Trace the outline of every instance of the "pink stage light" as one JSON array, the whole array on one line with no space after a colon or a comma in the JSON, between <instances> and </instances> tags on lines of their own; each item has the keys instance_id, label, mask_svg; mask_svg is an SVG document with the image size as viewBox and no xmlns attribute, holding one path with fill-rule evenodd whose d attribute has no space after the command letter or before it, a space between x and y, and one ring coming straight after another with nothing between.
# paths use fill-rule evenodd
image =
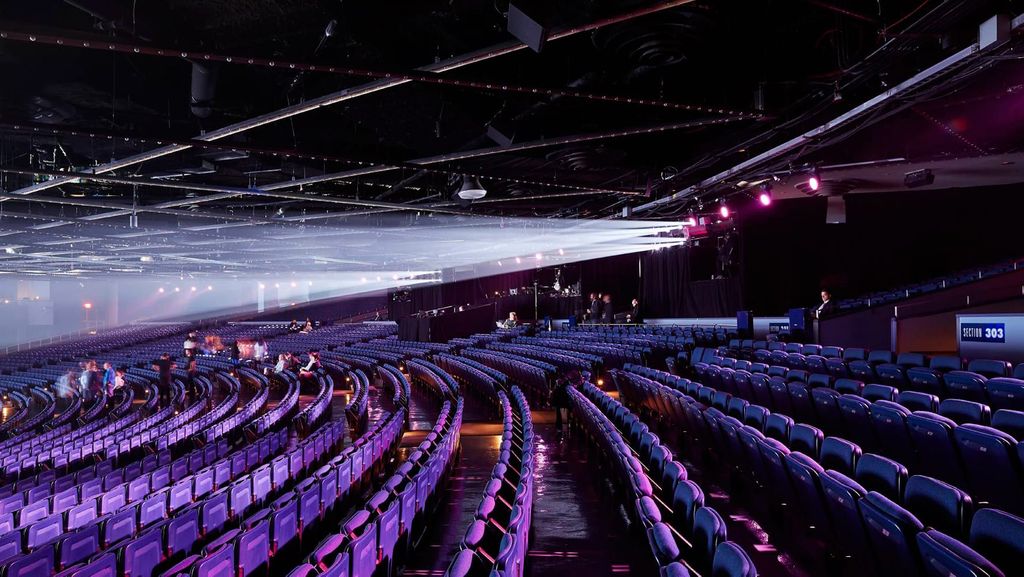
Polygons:
<instances>
[{"instance_id":1,"label":"pink stage light","mask_svg":"<svg viewBox=\"0 0 1024 577\"><path fill-rule=\"evenodd\" d=\"M727 206L723 204L720 208L719 211L722 218L729 218L730 214L731 214L730 210Z\"/></svg>"},{"instance_id":2,"label":"pink stage light","mask_svg":"<svg viewBox=\"0 0 1024 577\"><path fill-rule=\"evenodd\" d=\"M762 206L769 206L772 202L771 195L767 192L761 192L758 198L759 201Z\"/></svg>"}]
</instances>

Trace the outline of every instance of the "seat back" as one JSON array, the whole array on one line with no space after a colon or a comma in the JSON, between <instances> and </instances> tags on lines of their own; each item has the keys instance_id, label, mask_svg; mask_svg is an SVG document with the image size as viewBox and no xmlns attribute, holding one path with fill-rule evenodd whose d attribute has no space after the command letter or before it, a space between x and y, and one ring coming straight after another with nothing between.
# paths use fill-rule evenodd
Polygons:
<instances>
[{"instance_id":1,"label":"seat back","mask_svg":"<svg viewBox=\"0 0 1024 577\"><path fill-rule=\"evenodd\" d=\"M903 491L908 475L907 469L900 463L876 454L865 453L858 461L855 471L855 478L857 482L865 487L868 491L877 492L894 501L902 500Z\"/></svg>"},{"instance_id":2,"label":"seat back","mask_svg":"<svg viewBox=\"0 0 1024 577\"><path fill-rule=\"evenodd\" d=\"M931 477L916 474L908 479L904 496L904 506L927 526L941 531L949 535L962 539L966 538L968 528L973 511L973 503L967 493L947 483Z\"/></svg>"}]
</instances>

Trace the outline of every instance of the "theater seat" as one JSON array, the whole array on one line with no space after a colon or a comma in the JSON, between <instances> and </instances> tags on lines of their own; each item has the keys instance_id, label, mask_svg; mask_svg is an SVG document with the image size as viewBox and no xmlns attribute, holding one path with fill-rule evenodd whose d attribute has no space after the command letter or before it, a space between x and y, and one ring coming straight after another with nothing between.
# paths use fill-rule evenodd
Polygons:
<instances>
[{"instance_id":1,"label":"theater seat","mask_svg":"<svg viewBox=\"0 0 1024 577\"><path fill-rule=\"evenodd\" d=\"M934 395L941 396L945 394L945 388L943 382L943 377L941 372L932 368L915 367L906 370L907 388L911 390Z\"/></svg>"},{"instance_id":2,"label":"theater seat","mask_svg":"<svg viewBox=\"0 0 1024 577\"><path fill-rule=\"evenodd\" d=\"M988 401L985 389L985 384L986 378L982 375L974 372L964 371L952 371L945 374L943 378L946 389L949 397L958 399L969 400L983 403Z\"/></svg>"},{"instance_id":3,"label":"theater seat","mask_svg":"<svg viewBox=\"0 0 1024 577\"><path fill-rule=\"evenodd\" d=\"M824 436L821 430L815 427L801 423L793 425L790 430L789 447L791 451L799 452L810 457L815 460L818 459L822 443Z\"/></svg>"},{"instance_id":4,"label":"theater seat","mask_svg":"<svg viewBox=\"0 0 1024 577\"><path fill-rule=\"evenodd\" d=\"M721 516L714 509L705 506L697 510L694 516L693 543L695 555L699 560L699 566L706 568L711 566L714 553L719 544L727 540L727 532L725 523Z\"/></svg>"},{"instance_id":5,"label":"theater seat","mask_svg":"<svg viewBox=\"0 0 1024 577\"><path fill-rule=\"evenodd\" d=\"M957 427L954 431L954 436L964 463L972 496L979 501L977 506L989 506L1017 513L1024 511L1024 493L1021 489L1024 484L1016 451L1016 440L1011 436L996 429L980 425L967 424Z\"/></svg>"},{"instance_id":6,"label":"theater seat","mask_svg":"<svg viewBox=\"0 0 1024 577\"><path fill-rule=\"evenodd\" d=\"M1024 557L1024 518L997 509L980 509L975 514L972 520L969 539L969 545L999 567L1008 575L1019 575L1021 571L1021 561Z\"/></svg>"},{"instance_id":7,"label":"theater seat","mask_svg":"<svg viewBox=\"0 0 1024 577\"><path fill-rule=\"evenodd\" d=\"M933 394L916 391L901 391L897 396L896 402L905 407L910 411L926 411L933 412L937 411L939 403L939 397Z\"/></svg>"},{"instance_id":8,"label":"theater seat","mask_svg":"<svg viewBox=\"0 0 1024 577\"><path fill-rule=\"evenodd\" d=\"M876 384L868 384L865 385L861 394L864 398L870 402L881 400L891 401L895 401L899 391L894 387L886 385Z\"/></svg>"},{"instance_id":9,"label":"theater seat","mask_svg":"<svg viewBox=\"0 0 1024 577\"><path fill-rule=\"evenodd\" d=\"M908 479L904 496L904 506L927 526L960 539L966 538L974 507L970 496L962 490L940 480L922 475L915 475Z\"/></svg>"},{"instance_id":10,"label":"theater seat","mask_svg":"<svg viewBox=\"0 0 1024 577\"><path fill-rule=\"evenodd\" d=\"M960 357L939 355L931 358L928 367L942 373L957 370L962 370L962 362Z\"/></svg>"},{"instance_id":11,"label":"theater seat","mask_svg":"<svg viewBox=\"0 0 1024 577\"><path fill-rule=\"evenodd\" d=\"M905 577L918 575L916 535L924 529L924 525L913 515L885 496L877 492L871 491L859 501L861 514L868 537L868 541L880 566L881 574Z\"/></svg>"},{"instance_id":12,"label":"theater seat","mask_svg":"<svg viewBox=\"0 0 1024 577\"><path fill-rule=\"evenodd\" d=\"M859 503L867 494L866 489L850 478L836 471L828 470L820 478L826 507L832 520L835 533L833 541L837 548L850 559L853 567L859 565L870 567L874 564L866 534L864 522L859 509Z\"/></svg>"},{"instance_id":13,"label":"theater seat","mask_svg":"<svg viewBox=\"0 0 1024 577\"><path fill-rule=\"evenodd\" d=\"M674 562L661 568L659 573L660 577L690 577L690 573L685 566L678 562Z\"/></svg>"},{"instance_id":14,"label":"theater seat","mask_svg":"<svg viewBox=\"0 0 1024 577\"><path fill-rule=\"evenodd\" d=\"M989 379L985 384L986 390L990 404L993 410L1006 409L1024 411L1024 380L1015 378L998 377Z\"/></svg>"},{"instance_id":15,"label":"theater seat","mask_svg":"<svg viewBox=\"0 0 1024 577\"><path fill-rule=\"evenodd\" d=\"M924 570L924 575L928 577L1005 577L1003 572L980 554L961 542L939 531L929 530L917 534L917 542Z\"/></svg>"},{"instance_id":16,"label":"theater seat","mask_svg":"<svg viewBox=\"0 0 1024 577\"><path fill-rule=\"evenodd\" d=\"M678 482L672 496L672 508L675 519L674 526L680 529L682 534L689 538L692 534L695 512L704 506L705 498L702 489L694 482L687 480Z\"/></svg>"},{"instance_id":17,"label":"theater seat","mask_svg":"<svg viewBox=\"0 0 1024 577\"><path fill-rule=\"evenodd\" d=\"M988 425L990 421L991 411L989 407L981 403L959 399L946 399L940 402L938 413L952 420L958 424L970 423L984 425Z\"/></svg>"},{"instance_id":18,"label":"theater seat","mask_svg":"<svg viewBox=\"0 0 1024 577\"><path fill-rule=\"evenodd\" d=\"M1024 411L1001 409L993 413L991 426L1004 432L1009 434L1019 441L1024 440Z\"/></svg>"},{"instance_id":19,"label":"theater seat","mask_svg":"<svg viewBox=\"0 0 1024 577\"><path fill-rule=\"evenodd\" d=\"M715 551L710 577L757 577L757 572L752 561L742 548L731 542L726 541L720 544Z\"/></svg>"},{"instance_id":20,"label":"theater seat","mask_svg":"<svg viewBox=\"0 0 1024 577\"><path fill-rule=\"evenodd\" d=\"M938 414L919 411L911 414L907 419L909 431L918 453L917 467L916 472L941 479L958 487L967 487L964 468L954 436L954 431L957 427L955 422Z\"/></svg>"},{"instance_id":21,"label":"theater seat","mask_svg":"<svg viewBox=\"0 0 1024 577\"><path fill-rule=\"evenodd\" d=\"M1005 377L1011 375L1011 365L1005 361L982 359L976 359L969 362L967 368L968 371L980 374L988 378Z\"/></svg>"},{"instance_id":22,"label":"theater seat","mask_svg":"<svg viewBox=\"0 0 1024 577\"><path fill-rule=\"evenodd\" d=\"M853 443L839 437L827 437L822 441L819 462L822 467L827 470L834 470L849 476L854 475L856 464L862 453L860 447Z\"/></svg>"},{"instance_id":23,"label":"theater seat","mask_svg":"<svg viewBox=\"0 0 1024 577\"><path fill-rule=\"evenodd\" d=\"M855 480L869 491L880 493L888 498L898 502L902 499L903 491L908 475L907 469L900 463L879 455L868 453L859 458L855 471Z\"/></svg>"}]
</instances>

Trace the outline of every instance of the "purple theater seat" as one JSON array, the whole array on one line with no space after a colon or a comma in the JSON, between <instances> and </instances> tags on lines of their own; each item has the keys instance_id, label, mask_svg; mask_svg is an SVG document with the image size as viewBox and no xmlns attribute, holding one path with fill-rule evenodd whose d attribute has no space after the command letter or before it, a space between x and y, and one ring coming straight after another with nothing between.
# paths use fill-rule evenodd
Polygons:
<instances>
[{"instance_id":1,"label":"purple theater seat","mask_svg":"<svg viewBox=\"0 0 1024 577\"><path fill-rule=\"evenodd\" d=\"M921 475L909 477L904 494L904 506L927 526L959 538L966 538L967 532L974 507L970 496L960 489L936 479Z\"/></svg>"},{"instance_id":2,"label":"purple theater seat","mask_svg":"<svg viewBox=\"0 0 1024 577\"><path fill-rule=\"evenodd\" d=\"M221 577L234 575L235 570L234 551L233 543L225 543L215 550L209 553L202 559L197 562L193 571L194 577Z\"/></svg>"},{"instance_id":3,"label":"purple theater seat","mask_svg":"<svg viewBox=\"0 0 1024 577\"><path fill-rule=\"evenodd\" d=\"M917 468L914 472L938 478L959 487L966 487L965 470L954 437L954 431L957 427L956 422L937 414L918 410L906 418L910 434L918 453Z\"/></svg>"},{"instance_id":4,"label":"purple theater seat","mask_svg":"<svg viewBox=\"0 0 1024 577\"><path fill-rule=\"evenodd\" d=\"M181 512L171 519L163 526L165 549L165 553L168 558L174 558L192 552L199 538L199 508L191 508Z\"/></svg>"},{"instance_id":5,"label":"purple theater seat","mask_svg":"<svg viewBox=\"0 0 1024 577\"><path fill-rule=\"evenodd\" d=\"M200 509L201 525L202 534L207 535L215 533L221 530L230 518L228 500L227 488L216 492L212 495L202 504Z\"/></svg>"},{"instance_id":6,"label":"purple theater seat","mask_svg":"<svg viewBox=\"0 0 1024 577\"><path fill-rule=\"evenodd\" d=\"M167 509L168 489L162 489L153 493L139 504L139 526L144 527L152 525L167 518Z\"/></svg>"},{"instance_id":7,"label":"purple theater seat","mask_svg":"<svg viewBox=\"0 0 1024 577\"><path fill-rule=\"evenodd\" d=\"M298 508L296 499L292 498L278 507L271 515L270 523L271 533L271 544L272 542L271 554L275 556L278 552L286 549L294 542L298 535Z\"/></svg>"},{"instance_id":8,"label":"purple theater seat","mask_svg":"<svg viewBox=\"0 0 1024 577\"><path fill-rule=\"evenodd\" d=\"M25 532L26 536L25 544L28 550L33 550L41 547L58 539L61 535L63 531L63 520L61 514L56 514L35 522L28 526Z\"/></svg>"},{"instance_id":9,"label":"purple theater seat","mask_svg":"<svg viewBox=\"0 0 1024 577\"><path fill-rule=\"evenodd\" d=\"M123 577L151 577L153 568L163 561L163 549L160 531L150 530L142 534L125 544L119 552L119 556L122 560L123 570Z\"/></svg>"},{"instance_id":10,"label":"purple theater seat","mask_svg":"<svg viewBox=\"0 0 1024 577\"><path fill-rule=\"evenodd\" d=\"M71 574L72 577L119 577L119 575L116 556L112 553L104 553L91 558L84 566L75 569Z\"/></svg>"},{"instance_id":11,"label":"purple theater seat","mask_svg":"<svg viewBox=\"0 0 1024 577\"><path fill-rule=\"evenodd\" d=\"M128 495L128 502L138 502L144 499L150 492L151 474L148 473L141 475L128 483L127 493Z\"/></svg>"},{"instance_id":12,"label":"purple theater seat","mask_svg":"<svg viewBox=\"0 0 1024 577\"><path fill-rule=\"evenodd\" d=\"M251 474L253 498L254 503L259 504L263 504L270 494L272 490L272 474L269 466L255 468Z\"/></svg>"},{"instance_id":13,"label":"purple theater seat","mask_svg":"<svg viewBox=\"0 0 1024 577\"><path fill-rule=\"evenodd\" d=\"M64 569L74 565L98 553L100 549L100 541L98 527L94 525L63 536L56 542L56 554L58 561L58 569Z\"/></svg>"},{"instance_id":14,"label":"purple theater seat","mask_svg":"<svg viewBox=\"0 0 1024 577\"><path fill-rule=\"evenodd\" d=\"M11 559L4 563L0 568L0 573L6 577L34 577L47 576L53 574L55 568L54 549L51 547L46 547L25 555L21 555Z\"/></svg>"},{"instance_id":15,"label":"purple theater seat","mask_svg":"<svg viewBox=\"0 0 1024 577\"><path fill-rule=\"evenodd\" d=\"M89 502L73 507L66 512L66 528L70 531L76 530L92 522L96 517L96 500L94 499Z\"/></svg>"},{"instance_id":16,"label":"purple theater seat","mask_svg":"<svg viewBox=\"0 0 1024 577\"><path fill-rule=\"evenodd\" d=\"M236 542L237 565L239 577L261 576L267 574L270 559L269 555L271 547L270 524L264 520L239 535Z\"/></svg>"},{"instance_id":17,"label":"purple theater seat","mask_svg":"<svg viewBox=\"0 0 1024 577\"><path fill-rule=\"evenodd\" d=\"M21 554L22 550L22 540L20 532L12 531L0 536L0 564L17 555Z\"/></svg>"},{"instance_id":18,"label":"purple theater seat","mask_svg":"<svg viewBox=\"0 0 1024 577\"><path fill-rule=\"evenodd\" d=\"M118 512L98 518L98 523L101 529L101 540L104 549L110 547L115 544L135 537L137 529L137 507L128 507Z\"/></svg>"}]
</instances>

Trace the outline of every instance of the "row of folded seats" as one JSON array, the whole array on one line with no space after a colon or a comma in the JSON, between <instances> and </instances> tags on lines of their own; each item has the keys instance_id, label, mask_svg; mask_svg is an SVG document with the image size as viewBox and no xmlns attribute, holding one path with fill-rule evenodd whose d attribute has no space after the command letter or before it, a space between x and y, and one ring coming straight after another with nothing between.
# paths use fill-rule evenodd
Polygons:
<instances>
[{"instance_id":1,"label":"row of folded seats","mask_svg":"<svg viewBox=\"0 0 1024 577\"><path fill-rule=\"evenodd\" d=\"M808 390L800 385L772 383L766 392L763 387L754 387L753 393L737 387L731 393L665 374L670 384L704 403L744 421L772 423L768 430L788 431L788 426L795 421L853 441L866 450L885 453L913 470L923 472L962 487L969 487L974 496L996 506L1019 513L1024 511L1024 441L1024 412L1005 409L998 410L992 420L999 428L986 425L987 407L971 401L948 399L939 403L939 413L923 410L915 410L896 401L897 397L878 398L847 393L821 387Z\"/></svg>"},{"instance_id":2,"label":"row of folded seats","mask_svg":"<svg viewBox=\"0 0 1024 577\"><path fill-rule=\"evenodd\" d=\"M269 432L247 446L227 454L225 443L214 443L169 463L157 461L155 470L147 470L154 463L148 456L138 468L133 462L98 479L104 492L94 497L91 481L60 491L49 500L50 515L21 531L16 527L2 537L4 551L15 555L0 565L0 576L49 575L58 570L63 575L122 575L134 577L150 577L170 567L231 526L238 526L248 513L282 491L343 441L344 427L340 424L326 427L268 465L267 461L287 445L288 431ZM2 503L7 506L17 506L16 494ZM60 512L53 512L76 500L80 503ZM21 512L38 505L26 503ZM45 522L41 530L34 529Z\"/></svg>"},{"instance_id":3,"label":"row of folded seats","mask_svg":"<svg viewBox=\"0 0 1024 577\"><path fill-rule=\"evenodd\" d=\"M644 528L648 543L663 577L709 576L714 577L756 577L757 573L752 560L740 546L729 541L724 520L713 508L704 506L704 494L701 488L687 478L687 470L632 412L590 383L585 383L580 390L569 388L573 420L603 453L620 485L624 487L626 498L635 506L626 508L638 525Z\"/></svg>"},{"instance_id":4,"label":"row of folded seats","mask_svg":"<svg viewBox=\"0 0 1024 577\"><path fill-rule=\"evenodd\" d=\"M227 502L230 518L226 530L211 540L194 543L189 555L167 567L174 559L162 558L163 568L152 573L164 577L186 576L197 577L242 577L280 574L295 564L298 552L315 544L340 517L345 505L358 495L386 459L396 451L404 424L404 411L400 409L380 420L351 445L336 453L339 444L327 441L343 438L344 422L334 421L304 440L288 457L292 466L292 455L301 455L301 467L277 488L263 480L262 484L268 491L261 500L256 489L258 485L254 470L250 497L241 496L240 507L233 505L234 495L230 495Z\"/></svg>"},{"instance_id":5,"label":"row of folded seats","mask_svg":"<svg viewBox=\"0 0 1024 577\"><path fill-rule=\"evenodd\" d=\"M991 426L1018 439L1024 439L1024 383L1010 383L1011 379L992 379L988 381L996 406L972 400L953 397L942 399L935 395L918 391L903 391L887 385L866 384L862 381L844 378L833 380L824 375L812 375L805 381L802 375L793 376L794 370L765 373L751 373L744 370L734 370L711 365L697 378L722 395L731 395L822 426L843 426L842 414L856 411L856 405L885 401L898 404L910 411L925 411L938 414L960 424L973 424ZM639 370L657 371L646 367Z\"/></svg>"},{"instance_id":6,"label":"row of folded seats","mask_svg":"<svg viewBox=\"0 0 1024 577\"><path fill-rule=\"evenodd\" d=\"M804 381L814 375L829 375L832 379L849 378L871 383L877 383L901 389L919 391L943 397L949 396L993 404L1008 403L1022 407L1020 388L1024 386L1024 362L1015 367L1004 361L985 359L973 359L965 365L959 357L938 355L930 358L920 353L906 352L895 355L890 351L834 347L793 343L768 343L775 346L776 350L756 350L751 358L744 359L738 352L727 348L709 349L695 349L691 367L697 374L708 365L715 364L732 369L753 372L765 372L772 366L803 372Z\"/></svg>"},{"instance_id":7,"label":"row of folded seats","mask_svg":"<svg viewBox=\"0 0 1024 577\"><path fill-rule=\"evenodd\" d=\"M991 461L1010 458L1010 454L997 455L988 439L972 437L959 448L976 451L975 457L964 456L964 462L981 469L970 479L987 481L970 485L974 497L952 484L930 475L929 467L943 470L956 455L926 454L911 477L905 464L882 455L864 452L858 445L840 437L826 437L821 430L751 404L738 417L688 394L675 376L660 372L660 382L635 373L621 373L615 379L625 399L651 417L659 417L670 427L679 429L692 457L715 462L738 491L746 493L763 518L778 519L804 544L842 564L843 570L880 575L926 575L935 577L1020 575L1023 568L1017 560L1024 558L1024 518L996 507L1020 502L1020 477L1004 478L1005 466ZM1000 498L994 503L984 497L995 490Z\"/></svg>"},{"instance_id":8,"label":"row of folded seats","mask_svg":"<svg viewBox=\"0 0 1024 577\"><path fill-rule=\"evenodd\" d=\"M496 574L507 577L522 577L528 544L533 502L534 433L530 409L524 394L517 386L512 386L508 395L503 391L497 391L502 413L503 431L498 461L492 470L490 479L485 486L484 494L457 553L445 573L446 577L492 576Z\"/></svg>"},{"instance_id":9,"label":"row of folded seats","mask_svg":"<svg viewBox=\"0 0 1024 577\"><path fill-rule=\"evenodd\" d=\"M425 438L370 497L363 506L347 517L340 525L317 544L305 560L287 573L288 577L338 576L369 577L380 569L382 575L393 575L403 554L413 545L414 535L421 530L426 518L436 509L459 446L463 409L463 398L443 400L437 421Z\"/></svg>"}]
</instances>

